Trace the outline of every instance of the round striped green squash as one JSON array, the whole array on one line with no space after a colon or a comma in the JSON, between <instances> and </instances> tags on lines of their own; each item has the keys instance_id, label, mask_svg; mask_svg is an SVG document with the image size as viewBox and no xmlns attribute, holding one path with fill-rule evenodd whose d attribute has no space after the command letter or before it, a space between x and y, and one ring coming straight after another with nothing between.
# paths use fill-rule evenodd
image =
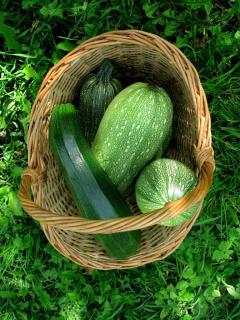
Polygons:
<instances>
[{"instance_id":1,"label":"round striped green squash","mask_svg":"<svg viewBox=\"0 0 240 320\"><path fill-rule=\"evenodd\" d=\"M159 87L150 85L146 83L138 82L129 86L116 95L105 112L92 145L92 149L97 159L114 184L116 185L121 194L127 193L131 184L142 168L152 159L159 149L169 133L172 124L173 108L170 98L164 89Z\"/></svg>"},{"instance_id":2,"label":"round striped green squash","mask_svg":"<svg viewBox=\"0 0 240 320\"><path fill-rule=\"evenodd\" d=\"M142 213L146 213L158 209L163 208L167 202L177 200L190 192L197 182L194 172L184 164L178 161L170 159L159 159L152 162L143 169L137 180L135 188L136 198L138 206ZM168 226L175 226L184 222L190 218L196 210L197 206L195 205L180 215L161 223L161 225Z\"/></svg>"}]
</instances>

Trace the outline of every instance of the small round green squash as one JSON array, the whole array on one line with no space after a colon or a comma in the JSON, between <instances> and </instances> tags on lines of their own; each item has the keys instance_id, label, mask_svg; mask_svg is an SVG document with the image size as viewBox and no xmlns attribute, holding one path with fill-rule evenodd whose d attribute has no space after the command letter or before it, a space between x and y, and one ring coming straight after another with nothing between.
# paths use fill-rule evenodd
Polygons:
<instances>
[{"instance_id":1,"label":"small round green squash","mask_svg":"<svg viewBox=\"0 0 240 320\"><path fill-rule=\"evenodd\" d=\"M138 177L135 188L137 205L143 214L155 210L163 208L167 202L177 200L181 198L193 189L197 181L194 172L184 164L178 161L170 159L157 159L146 166ZM161 225L168 226L176 226L188 220L193 214L196 211L197 205L194 206L178 216L161 223Z\"/></svg>"}]
</instances>

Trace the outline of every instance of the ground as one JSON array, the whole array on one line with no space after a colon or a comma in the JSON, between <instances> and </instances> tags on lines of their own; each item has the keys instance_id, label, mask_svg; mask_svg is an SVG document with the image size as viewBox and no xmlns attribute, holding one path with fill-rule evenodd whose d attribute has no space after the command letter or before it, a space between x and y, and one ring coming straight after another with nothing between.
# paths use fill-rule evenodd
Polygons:
<instances>
[{"instance_id":1,"label":"ground","mask_svg":"<svg viewBox=\"0 0 240 320\"><path fill-rule=\"evenodd\" d=\"M114 0L111 5L105 0L80 1L71 0L26 0L18 1L4 0L0 7L0 165L0 320L20 319L89 320L131 319L138 320L167 319L171 320L210 319L240 319L240 231L239 208L240 204L239 125L240 114L239 109L240 65L239 58L240 36L240 0L222 1L190 1ZM30 110L42 80L48 69L68 52L86 39L109 30L134 28L156 33L178 46L196 67L207 96L212 122L213 145L215 150L216 168L212 187L206 198L201 215L180 248L165 260L127 271L88 271L70 262L55 251L47 241L38 224L22 211L17 196L21 173L27 165L27 132Z\"/></svg>"}]
</instances>

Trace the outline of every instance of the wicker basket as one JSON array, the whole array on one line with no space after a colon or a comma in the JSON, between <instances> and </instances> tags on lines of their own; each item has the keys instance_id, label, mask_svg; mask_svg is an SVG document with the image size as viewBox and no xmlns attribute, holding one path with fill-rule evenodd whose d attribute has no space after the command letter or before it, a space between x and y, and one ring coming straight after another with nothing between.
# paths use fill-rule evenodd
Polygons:
<instances>
[{"instance_id":1,"label":"wicker basket","mask_svg":"<svg viewBox=\"0 0 240 320\"><path fill-rule=\"evenodd\" d=\"M40 88L32 110L28 136L28 169L23 173L19 194L20 200L23 207L35 220L39 221L49 241L58 251L69 259L82 266L98 269L125 269L137 267L154 261L163 259L177 249L190 230L201 209L202 203L211 185L214 166L213 150L211 144L210 116L205 95L196 70L180 50L168 42L153 34L135 30L127 30L105 33L86 41L67 55L48 72ZM88 73L97 67L104 58L108 58L115 62L121 73L130 77L134 81L152 78L169 92L174 105L174 116L175 128L173 136L173 141L167 156L181 161L194 169L199 178L196 188L189 194L180 200L167 203L163 209L147 214L138 215L134 194L127 200L137 214L131 217L105 220L104 221L90 220L80 217L62 177L49 149L48 138L48 129L50 114L54 106L60 103L73 102L77 95L82 81ZM125 231L142 229L142 239L140 248L136 254L124 260L116 260L106 255L102 248L94 239L93 234L100 233L112 233ZM200 204L193 217L185 223L176 227L165 227L159 226L159 222L175 217L196 203ZM31 188L33 196L33 202L30 195Z\"/></svg>"}]
</instances>

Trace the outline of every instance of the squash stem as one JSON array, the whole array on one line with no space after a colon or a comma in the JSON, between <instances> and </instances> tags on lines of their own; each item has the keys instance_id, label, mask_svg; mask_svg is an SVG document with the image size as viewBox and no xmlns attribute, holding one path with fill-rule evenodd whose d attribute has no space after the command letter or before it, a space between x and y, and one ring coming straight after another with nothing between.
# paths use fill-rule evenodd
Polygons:
<instances>
[{"instance_id":1,"label":"squash stem","mask_svg":"<svg viewBox=\"0 0 240 320\"><path fill-rule=\"evenodd\" d=\"M100 64L99 70L96 76L97 81L100 81L109 82L112 76L113 67L111 62L107 59L105 59L101 65Z\"/></svg>"}]
</instances>

